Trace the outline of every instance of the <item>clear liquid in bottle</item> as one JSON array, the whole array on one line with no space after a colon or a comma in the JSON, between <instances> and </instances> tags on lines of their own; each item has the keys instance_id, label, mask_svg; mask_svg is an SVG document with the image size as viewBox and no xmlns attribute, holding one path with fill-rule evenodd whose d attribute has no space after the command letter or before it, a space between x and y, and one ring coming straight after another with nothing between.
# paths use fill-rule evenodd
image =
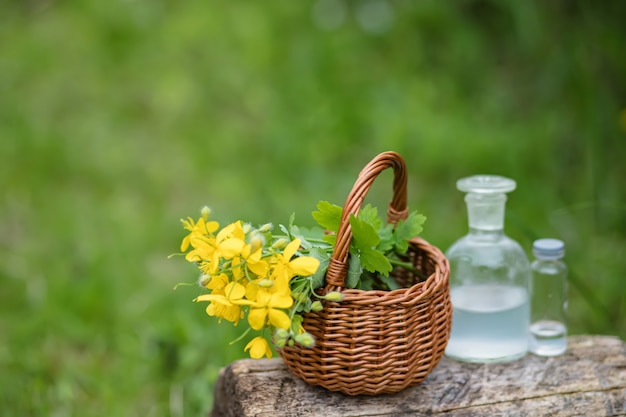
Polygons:
<instances>
[{"instance_id":1,"label":"clear liquid in bottle","mask_svg":"<svg viewBox=\"0 0 626 417\"><path fill-rule=\"evenodd\" d=\"M566 351L567 343L566 334L567 336L567 331L566 327L563 323L556 321L544 320L533 323L530 328L530 350L535 354L542 356L557 356L562 354Z\"/></svg>"},{"instance_id":2,"label":"clear liquid in bottle","mask_svg":"<svg viewBox=\"0 0 626 417\"><path fill-rule=\"evenodd\" d=\"M531 307L530 348L531 352L540 356L555 356L565 353L567 346L567 335L566 316L568 301L568 293L567 268L562 259L564 255L564 243L557 239L538 239L533 244L533 253L536 259L531 263L532 278Z\"/></svg>"},{"instance_id":3,"label":"clear liquid in bottle","mask_svg":"<svg viewBox=\"0 0 626 417\"><path fill-rule=\"evenodd\" d=\"M445 353L449 357L462 361L483 363L511 361L522 357L528 352L530 315L529 294L530 266L525 253L519 244L505 235L503 230L506 193L514 190L516 185L513 180L499 176L482 175L460 179L456 188L467 193L465 199L468 211L469 233L456 241L446 252L450 265L450 283L453 312L451 335Z\"/></svg>"},{"instance_id":4,"label":"clear liquid in bottle","mask_svg":"<svg viewBox=\"0 0 626 417\"><path fill-rule=\"evenodd\" d=\"M512 286L487 284L489 285L474 285L457 287L452 290L451 296L454 307L453 314L453 331L455 335L454 343L448 346L446 354L451 357L473 362L493 362L518 358L526 353L528 344L526 328L528 321L529 303L528 294L525 288Z\"/></svg>"}]
</instances>

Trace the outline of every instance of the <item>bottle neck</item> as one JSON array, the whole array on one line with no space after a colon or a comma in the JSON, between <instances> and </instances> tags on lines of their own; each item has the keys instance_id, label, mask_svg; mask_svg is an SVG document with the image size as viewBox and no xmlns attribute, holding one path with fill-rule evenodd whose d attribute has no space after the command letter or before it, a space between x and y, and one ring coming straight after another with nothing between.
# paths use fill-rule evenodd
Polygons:
<instances>
[{"instance_id":1,"label":"bottle neck","mask_svg":"<svg viewBox=\"0 0 626 417\"><path fill-rule=\"evenodd\" d=\"M503 233L504 223L504 214L506 198L505 194L498 193L494 194L469 193L464 197L467 205L470 233L477 236L494 235L499 235Z\"/></svg>"},{"instance_id":2,"label":"bottle neck","mask_svg":"<svg viewBox=\"0 0 626 417\"><path fill-rule=\"evenodd\" d=\"M562 263L563 261L562 257L548 257L536 256L535 254L535 261L540 262L540 263L551 264Z\"/></svg>"}]
</instances>

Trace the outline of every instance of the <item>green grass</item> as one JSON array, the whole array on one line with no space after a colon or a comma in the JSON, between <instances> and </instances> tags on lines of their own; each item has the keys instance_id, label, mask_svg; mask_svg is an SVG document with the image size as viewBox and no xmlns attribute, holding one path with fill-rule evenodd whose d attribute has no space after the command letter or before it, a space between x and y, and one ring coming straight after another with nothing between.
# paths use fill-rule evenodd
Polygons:
<instances>
[{"instance_id":1,"label":"green grass","mask_svg":"<svg viewBox=\"0 0 626 417\"><path fill-rule=\"evenodd\" d=\"M219 368L242 356L242 344L228 346L239 331L205 316L203 306L191 303L198 290L173 285L197 279L194 267L168 255L177 251L183 232L178 221L209 204L218 220L285 223L294 211L299 224L313 225L310 213L321 198L342 204L358 171L378 152L395 149L405 157L409 170L409 203L428 217L423 236L444 250L467 230L462 194L453 187L457 178L478 173L496 173L517 179L519 188L508 197L506 231L529 251L533 238L558 237L566 241L571 280L570 331L626 336L626 306L622 282L626 269L626 164L626 56L623 52L623 2L528 2L462 1L456 3L391 1L392 25L383 33L366 33L357 22L367 0L347 2L347 18L340 27L327 31L315 25L312 1L240 2L4 1L0 7L0 329L0 402L5 416L200 415L212 407L212 386ZM384 208L391 188L391 176L384 173L371 191L371 202Z\"/></svg>"}]
</instances>

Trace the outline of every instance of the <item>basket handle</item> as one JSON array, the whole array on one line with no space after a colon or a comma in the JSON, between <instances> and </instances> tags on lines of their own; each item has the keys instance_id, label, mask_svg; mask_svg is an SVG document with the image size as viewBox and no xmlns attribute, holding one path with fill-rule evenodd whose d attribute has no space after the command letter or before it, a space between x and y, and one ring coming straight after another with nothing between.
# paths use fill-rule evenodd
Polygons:
<instances>
[{"instance_id":1,"label":"basket handle","mask_svg":"<svg viewBox=\"0 0 626 417\"><path fill-rule=\"evenodd\" d=\"M398 220L407 218L408 213L407 204L407 176L406 165L403 158L397 153L389 151L379 154L374 158L361 170L345 203L335 245L326 275L326 286L345 288L345 280L347 276L349 248L352 237L351 227L349 221L351 214L357 215L362 205L366 195L377 176L386 169L393 168L394 172L393 189L393 196L388 206L387 217L388 223L396 224Z\"/></svg>"}]
</instances>

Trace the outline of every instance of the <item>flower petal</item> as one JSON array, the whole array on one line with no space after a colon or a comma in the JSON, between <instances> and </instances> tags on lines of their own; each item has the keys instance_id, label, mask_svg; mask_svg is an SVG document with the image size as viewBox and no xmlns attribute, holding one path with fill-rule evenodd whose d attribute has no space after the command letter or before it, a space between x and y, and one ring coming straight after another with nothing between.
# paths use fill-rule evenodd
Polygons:
<instances>
[{"instance_id":1,"label":"flower petal","mask_svg":"<svg viewBox=\"0 0 626 417\"><path fill-rule=\"evenodd\" d=\"M255 252L251 253L250 253L246 256L245 252L244 250L244 255L249 263L256 263L260 261L262 256L262 247L259 247ZM246 245L248 251L252 250L250 245Z\"/></svg>"},{"instance_id":2,"label":"flower petal","mask_svg":"<svg viewBox=\"0 0 626 417\"><path fill-rule=\"evenodd\" d=\"M319 260L315 258L306 256L302 256L295 259L290 262L289 265L295 274L301 276L309 276L314 274L317 270L320 264Z\"/></svg>"},{"instance_id":3,"label":"flower petal","mask_svg":"<svg viewBox=\"0 0 626 417\"><path fill-rule=\"evenodd\" d=\"M198 302L203 301L210 301L214 303L220 304L226 306L230 306L234 304L223 295L207 294L203 294L205 295L198 296L194 301Z\"/></svg>"},{"instance_id":4,"label":"flower petal","mask_svg":"<svg viewBox=\"0 0 626 417\"><path fill-rule=\"evenodd\" d=\"M259 289L256 294L256 297L257 305L261 307L265 307L266 306L270 303L271 299L271 295L267 290L263 289Z\"/></svg>"},{"instance_id":5,"label":"flower petal","mask_svg":"<svg viewBox=\"0 0 626 417\"><path fill-rule=\"evenodd\" d=\"M301 243L300 239L296 238L287 245L283 251L283 254L285 261L289 261L293 256L295 254Z\"/></svg>"},{"instance_id":6,"label":"flower petal","mask_svg":"<svg viewBox=\"0 0 626 417\"><path fill-rule=\"evenodd\" d=\"M277 276L274 281L274 285L272 288L272 292L275 293L290 294L289 280L289 276L285 275L281 276Z\"/></svg>"},{"instance_id":7,"label":"flower petal","mask_svg":"<svg viewBox=\"0 0 626 417\"><path fill-rule=\"evenodd\" d=\"M220 289L218 290L224 289L229 282L229 279L227 275L223 273L211 277L211 279L207 285L207 288L213 290Z\"/></svg>"},{"instance_id":8,"label":"flower petal","mask_svg":"<svg viewBox=\"0 0 626 417\"><path fill-rule=\"evenodd\" d=\"M243 285L235 282L230 282L224 289L225 294L228 299L233 301L242 299L245 295L246 289Z\"/></svg>"},{"instance_id":9,"label":"flower petal","mask_svg":"<svg viewBox=\"0 0 626 417\"><path fill-rule=\"evenodd\" d=\"M262 336L257 336L248 343L244 349L244 351L250 350L250 357L254 359L258 359L264 357L262 356L267 356L268 358L272 358L272 353L269 345L265 338L261 337Z\"/></svg>"},{"instance_id":10,"label":"flower petal","mask_svg":"<svg viewBox=\"0 0 626 417\"><path fill-rule=\"evenodd\" d=\"M265 324L265 322L267 315L267 309L263 308L251 308L248 314L248 321L251 327L255 330L259 330L263 328Z\"/></svg>"},{"instance_id":11,"label":"flower petal","mask_svg":"<svg viewBox=\"0 0 626 417\"><path fill-rule=\"evenodd\" d=\"M229 305L224 305L216 303L212 303L207 306L206 311L209 316L214 316L232 322L237 326L239 319L243 317L243 312L239 306L231 304Z\"/></svg>"},{"instance_id":12,"label":"flower petal","mask_svg":"<svg viewBox=\"0 0 626 417\"><path fill-rule=\"evenodd\" d=\"M253 285L248 285L246 288L246 293L245 297L249 300L253 301L257 301L257 294L259 290L259 289L258 285L252 284Z\"/></svg>"},{"instance_id":13,"label":"flower petal","mask_svg":"<svg viewBox=\"0 0 626 417\"><path fill-rule=\"evenodd\" d=\"M255 262L251 262L250 258L248 258L247 267L248 269L260 278L263 278L267 276L269 271L269 266L267 262L263 260L262 260Z\"/></svg>"},{"instance_id":14,"label":"flower petal","mask_svg":"<svg viewBox=\"0 0 626 417\"><path fill-rule=\"evenodd\" d=\"M204 233L208 234L212 234L213 233L217 230L219 229L219 223L216 221L208 221L210 222L206 222L204 226Z\"/></svg>"},{"instance_id":15,"label":"flower petal","mask_svg":"<svg viewBox=\"0 0 626 417\"><path fill-rule=\"evenodd\" d=\"M231 259L236 256L241 254L245 244L246 243L242 240L234 238L230 238L219 243L219 249L221 256L227 259Z\"/></svg>"},{"instance_id":16,"label":"flower petal","mask_svg":"<svg viewBox=\"0 0 626 417\"><path fill-rule=\"evenodd\" d=\"M181 244L180 248L181 252L185 252L189 247L190 245L190 240L189 236L185 236L182 241Z\"/></svg>"},{"instance_id":17,"label":"flower petal","mask_svg":"<svg viewBox=\"0 0 626 417\"><path fill-rule=\"evenodd\" d=\"M293 299L290 294L280 293L273 293L269 302L270 306L274 308L290 308L293 304Z\"/></svg>"},{"instance_id":18,"label":"flower petal","mask_svg":"<svg viewBox=\"0 0 626 417\"><path fill-rule=\"evenodd\" d=\"M236 226L235 222L228 225L223 227L218 233L216 237L216 242L220 243L229 237L232 233Z\"/></svg>"},{"instance_id":19,"label":"flower petal","mask_svg":"<svg viewBox=\"0 0 626 417\"><path fill-rule=\"evenodd\" d=\"M285 329L289 329L291 325L291 321L288 315L284 312L280 310L276 309L269 309L269 323L275 327Z\"/></svg>"}]
</instances>

